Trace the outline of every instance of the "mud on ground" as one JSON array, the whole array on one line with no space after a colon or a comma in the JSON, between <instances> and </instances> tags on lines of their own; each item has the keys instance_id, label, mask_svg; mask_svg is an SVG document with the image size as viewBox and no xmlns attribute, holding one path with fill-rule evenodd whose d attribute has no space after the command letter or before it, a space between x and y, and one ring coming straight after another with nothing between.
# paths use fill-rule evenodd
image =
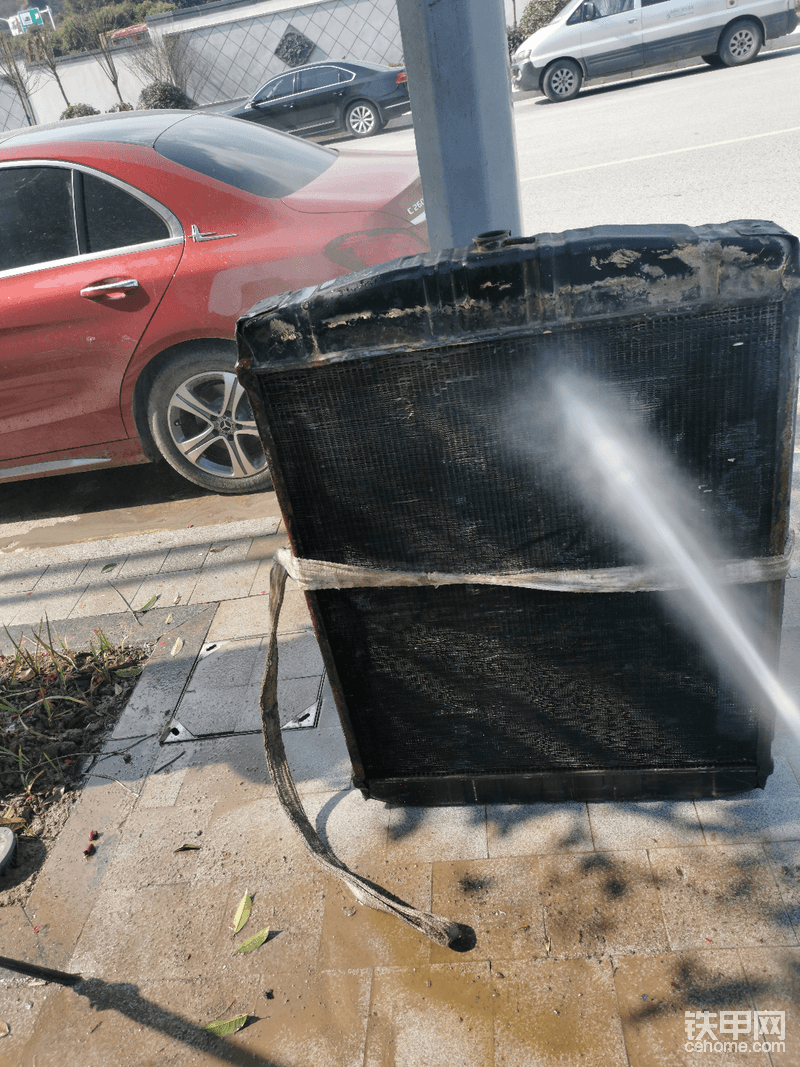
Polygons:
<instances>
[{"instance_id":1,"label":"mud on ground","mask_svg":"<svg viewBox=\"0 0 800 1067\"><path fill-rule=\"evenodd\" d=\"M100 630L88 650L74 652L50 632L42 629L15 645L14 655L0 655L0 825L11 829L17 837L15 860L0 873L0 907L26 902L37 875L69 815L82 778L99 751L126 704L150 650L147 646L112 645Z\"/></svg>"}]
</instances>

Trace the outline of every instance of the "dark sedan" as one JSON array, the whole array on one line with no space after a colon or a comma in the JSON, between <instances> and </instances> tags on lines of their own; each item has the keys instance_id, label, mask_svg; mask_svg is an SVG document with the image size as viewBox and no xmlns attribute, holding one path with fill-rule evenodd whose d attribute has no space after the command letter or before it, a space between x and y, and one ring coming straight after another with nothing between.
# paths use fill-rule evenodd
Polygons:
<instances>
[{"instance_id":1,"label":"dark sedan","mask_svg":"<svg viewBox=\"0 0 800 1067\"><path fill-rule=\"evenodd\" d=\"M325 61L302 66L276 76L263 85L247 102L227 111L234 117L256 122L300 136L310 136L345 131L355 137L366 137L379 132L390 118L407 113L411 110L405 70L364 63L352 63L348 61Z\"/></svg>"}]
</instances>

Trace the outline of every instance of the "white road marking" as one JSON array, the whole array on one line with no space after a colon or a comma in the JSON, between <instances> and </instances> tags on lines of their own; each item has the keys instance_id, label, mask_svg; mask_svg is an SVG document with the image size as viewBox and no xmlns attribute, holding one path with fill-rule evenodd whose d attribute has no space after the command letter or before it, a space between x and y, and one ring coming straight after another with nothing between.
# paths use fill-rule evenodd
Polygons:
<instances>
[{"instance_id":1,"label":"white road marking","mask_svg":"<svg viewBox=\"0 0 800 1067\"><path fill-rule=\"evenodd\" d=\"M699 145L691 146L617 160L598 163L521 178L521 182L528 182L536 180L541 180L605 168L676 155L746 142L754 140L800 132L800 125L789 128L761 133Z\"/></svg>"}]
</instances>

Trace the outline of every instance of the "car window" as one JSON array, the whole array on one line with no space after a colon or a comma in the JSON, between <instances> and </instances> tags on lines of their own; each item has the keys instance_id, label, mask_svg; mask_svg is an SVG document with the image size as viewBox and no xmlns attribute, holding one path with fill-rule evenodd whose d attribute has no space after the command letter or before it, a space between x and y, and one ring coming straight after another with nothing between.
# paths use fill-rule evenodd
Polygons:
<instances>
[{"instance_id":1,"label":"car window","mask_svg":"<svg viewBox=\"0 0 800 1067\"><path fill-rule=\"evenodd\" d=\"M595 19L617 14L633 9L633 0L593 0L595 12Z\"/></svg>"},{"instance_id":2,"label":"car window","mask_svg":"<svg viewBox=\"0 0 800 1067\"><path fill-rule=\"evenodd\" d=\"M0 171L0 271L8 270L72 257L78 254L77 240L74 223L70 169L45 167L12 167Z\"/></svg>"},{"instance_id":3,"label":"car window","mask_svg":"<svg viewBox=\"0 0 800 1067\"><path fill-rule=\"evenodd\" d=\"M181 165L236 188L265 198L280 198L295 192L309 183L329 168L339 154L333 150L250 122L225 116L203 114L190 117L169 129L156 140L154 147L158 153Z\"/></svg>"},{"instance_id":4,"label":"car window","mask_svg":"<svg viewBox=\"0 0 800 1067\"><path fill-rule=\"evenodd\" d=\"M132 195L118 186L93 175L83 174L83 185L86 231L89 252L99 252L116 248L162 240L170 237L170 231L166 224L154 211Z\"/></svg>"},{"instance_id":5,"label":"car window","mask_svg":"<svg viewBox=\"0 0 800 1067\"><path fill-rule=\"evenodd\" d=\"M330 67L317 67L304 70L298 72L298 91L300 92L338 84L339 80L339 72L336 68Z\"/></svg>"},{"instance_id":6,"label":"car window","mask_svg":"<svg viewBox=\"0 0 800 1067\"><path fill-rule=\"evenodd\" d=\"M255 102L263 102L290 95L294 92L294 82L295 76L293 72L282 76L268 83L258 92L254 98Z\"/></svg>"}]
</instances>

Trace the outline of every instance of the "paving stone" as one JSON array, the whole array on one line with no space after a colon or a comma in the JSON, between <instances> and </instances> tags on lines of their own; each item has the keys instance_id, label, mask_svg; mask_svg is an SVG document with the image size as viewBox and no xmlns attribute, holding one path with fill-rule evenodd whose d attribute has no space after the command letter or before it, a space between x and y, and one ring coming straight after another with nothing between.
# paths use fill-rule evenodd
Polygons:
<instances>
[{"instance_id":1,"label":"paving stone","mask_svg":"<svg viewBox=\"0 0 800 1067\"><path fill-rule=\"evenodd\" d=\"M48 1000L57 997L62 988L48 983L36 986L14 980L2 987L2 1021L8 1025L10 1031L3 1040L0 1050L0 1067L19 1067L23 1062L26 1044L32 1039L40 1016Z\"/></svg>"},{"instance_id":2,"label":"paving stone","mask_svg":"<svg viewBox=\"0 0 800 1067\"><path fill-rule=\"evenodd\" d=\"M11 959L17 959L40 966L47 966L46 959L41 949L40 932L35 931L35 922L30 920L21 904L0 907L0 941L3 955ZM29 981L17 972L0 967L0 987L3 991L3 1001L5 1001L5 991L9 984ZM5 872L2 885L5 890L15 871L13 867ZM4 1019L5 1006L0 1007L0 1015Z\"/></svg>"},{"instance_id":3,"label":"paving stone","mask_svg":"<svg viewBox=\"0 0 800 1067\"><path fill-rule=\"evenodd\" d=\"M574 802L566 802L557 804L538 803L534 804L490 805L486 806L488 847L490 857L520 856L569 851L592 851L593 845L586 804Z\"/></svg>"},{"instance_id":4,"label":"paving stone","mask_svg":"<svg viewBox=\"0 0 800 1067\"><path fill-rule=\"evenodd\" d=\"M542 856L539 860L540 881L546 933L551 943L551 954L555 957L578 957L610 954L616 956L637 952L665 951L669 944L645 850Z\"/></svg>"},{"instance_id":5,"label":"paving stone","mask_svg":"<svg viewBox=\"0 0 800 1067\"><path fill-rule=\"evenodd\" d=\"M17 601L12 615L9 606L0 621L4 625L35 627L46 618L52 621L65 619L69 617L78 603L82 601L83 589L77 587L62 592L56 591L39 594L35 592L29 597Z\"/></svg>"},{"instance_id":6,"label":"paving stone","mask_svg":"<svg viewBox=\"0 0 800 1067\"><path fill-rule=\"evenodd\" d=\"M651 850L649 856L672 949L746 947L765 945L791 945L797 942L766 856L760 847L755 845L730 845Z\"/></svg>"},{"instance_id":7,"label":"paving stone","mask_svg":"<svg viewBox=\"0 0 800 1067\"><path fill-rule=\"evenodd\" d=\"M546 955L543 915L539 889L539 860L535 857L511 857L499 859L433 863L432 898L431 911L472 928L478 941L470 952L470 961L500 957L506 959L528 958ZM452 962L452 950L432 943L430 949L430 963Z\"/></svg>"},{"instance_id":8,"label":"paving stone","mask_svg":"<svg viewBox=\"0 0 800 1067\"><path fill-rule=\"evenodd\" d=\"M263 635L267 633L267 616L268 596L251 596L242 599L225 600L220 603L211 626L208 637L209 642L229 640L254 635Z\"/></svg>"},{"instance_id":9,"label":"paving stone","mask_svg":"<svg viewBox=\"0 0 800 1067\"><path fill-rule=\"evenodd\" d=\"M697 1012L707 1012L712 1027L719 1022L719 1013L727 1011L752 1011L753 1005L738 952L709 949L709 951L688 951L623 958L615 970L614 981L630 1067L662 1067L674 1065L709 1067L714 1064L765 1064L769 1061L760 1053L740 1053L721 1055L721 1051L697 1052L686 1048L688 1033L694 1038L701 1028L693 1027ZM687 1012L693 1013L687 1030Z\"/></svg>"},{"instance_id":10,"label":"paving stone","mask_svg":"<svg viewBox=\"0 0 800 1067\"><path fill-rule=\"evenodd\" d=\"M322 925L320 965L325 968L352 968L386 966L422 966L429 962L430 941L392 916L360 904L348 888L332 876L323 876L325 913ZM364 853L361 858L345 857L349 867L406 903L426 911L430 911L431 889L431 864L395 864Z\"/></svg>"},{"instance_id":11,"label":"paving stone","mask_svg":"<svg viewBox=\"0 0 800 1067\"><path fill-rule=\"evenodd\" d=\"M290 679L280 679L278 685L278 702L280 723L284 724L316 705L321 676L311 676L306 678ZM262 678L254 670L254 675L259 680L250 683L240 716L236 724L236 730L261 729L260 699L262 684ZM324 716L322 707L317 723L317 728L338 728L338 718L332 718L329 714Z\"/></svg>"},{"instance_id":12,"label":"paving stone","mask_svg":"<svg viewBox=\"0 0 800 1067\"><path fill-rule=\"evenodd\" d=\"M247 686L253 673L257 671L263 672L263 659L265 652L262 648L261 638L255 637L248 637L237 640L220 641L216 640L207 641L202 647L187 687L187 694L201 692L212 694L238 687Z\"/></svg>"},{"instance_id":13,"label":"paving stone","mask_svg":"<svg viewBox=\"0 0 800 1067\"><path fill-rule=\"evenodd\" d=\"M122 613L131 610L137 610L147 602L137 595L142 584L141 578L122 579L110 575L107 583L98 577L94 578L78 599L69 616L71 618L83 618L93 616ZM81 580L86 580L84 572Z\"/></svg>"},{"instance_id":14,"label":"paving stone","mask_svg":"<svg viewBox=\"0 0 800 1067\"><path fill-rule=\"evenodd\" d=\"M156 768L146 781L139 798L138 805L140 809L158 807L174 807L188 769L185 767L178 769L172 766L160 770Z\"/></svg>"},{"instance_id":15,"label":"paving stone","mask_svg":"<svg viewBox=\"0 0 800 1067\"><path fill-rule=\"evenodd\" d=\"M218 562L215 556L213 564L207 559L201 571L191 596L190 603L199 603L234 599L248 596L252 582L259 565L258 561L246 560L239 562L224 562L224 552Z\"/></svg>"},{"instance_id":16,"label":"paving stone","mask_svg":"<svg viewBox=\"0 0 800 1067\"><path fill-rule=\"evenodd\" d=\"M769 1053L772 1064L776 1067L794 1067L799 1060L798 1036L800 1032L800 949L742 949L739 953L754 1006L758 1012L764 1013L763 1020L758 1026L758 1031L764 1029L767 1033L751 1034L744 1040L766 1042L772 1046ZM768 1013L784 1012L782 1033L780 1020L767 1022ZM780 1048L782 1035L784 1039L784 1047Z\"/></svg>"},{"instance_id":17,"label":"paving stone","mask_svg":"<svg viewBox=\"0 0 800 1067\"><path fill-rule=\"evenodd\" d=\"M37 583L35 587L37 593L48 592L70 589L71 587L80 585L80 577L86 566L85 562L64 562L48 566Z\"/></svg>"},{"instance_id":18,"label":"paving stone","mask_svg":"<svg viewBox=\"0 0 800 1067\"><path fill-rule=\"evenodd\" d=\"M338 856L349 865L350 859L365 856L373 857L376 861L383 858L385 852L389 812L388 807L381 801L364 799L360 791L353 788L332 793L321 793L305 795L303 805L309 820L323 842Z\"/></svg>"},{"instance_id":19,"label":"paving stone","mask_svg":"<svg viewBox=\"0 0 800 1067\"><path fill-rule=\"evenodd\" d=\"M209 549L204 565L206 569L213 567L220 563L224 565L234 562L239 562L248 558L253 538L238 539L219 539L213 542Z\"/></svg>"},{"instance_id":20,"label":"paving stone","mask_svg":"<svg viewBox=\"0 0 800 1067\"><path fill-rule=\"evenodd\" d=\"M765 844L764 850L779 888L780 895L800 941L800 841Z\"/></svg>"},{"instance_id":21,"label":"paving stone","mask_svg":"<svg viewBox=\"0 0 800 1067\"><path fill-rule=\"evenodd\" d=\"M352 767L340 728L288 731L283 733L284 745L294 781L299 793L336 792L350 787L352 783Z\"/></svg>"},{"instance_id":22,"label":"paving stone","mask_svg":"<svg viewBox=\"0 0 800 1067\"><path fill-rule=\"evenodd\" d=\"M423 1065L457 1065L461 1067L483 1067L493 1063L493 1031L491 977L487 963L406 967L376 968L374 972L364 1067L419 1067Z\"/></svg>"},{"instance_id":23,"label":"paving stone","mask_svg":"<svg viewBox=\"0 0 800 1067\"><path fill-rule=\"evenodd\" d=\"M673 847L684 844L705 844L703 831L693 802L658 801L652 802L591 803L587 806L595 848L601 851L640 848Z\"/></svg>"},{"instance_id":24,"label":"paving stone","mask_svg":"<svg viewBox=\"0 0 800 1067\"><path fill-rule=\"evenodd\" d=\"M484 806L467 806L430 808L406 806L390 808L387 842L387 856L395 862L476 859L488 858L485 813Z\"/></svg>"},{"instance_id":25,"label":"paving stone","mask_svg":"<svg viewBox=\"0 0 800 1067\"><path fill-rule=\"evenodd\" d=\"M203 846L196 869L194 884L204 882L227 887L233 885L253 889L262 884L267 871L276 870L269 878L309 878L316 870L299 835L288 821L275 796L267 796L256 801L214 810L200 840ZM185 811L178 805L174 812Z\"/></svg>"},{"instance_id":26,"label":"paving stone","mask_svg":"<svg viewBox=\"0 0 800 1067\"><path fill-rule=\"evenodd\" d=\"M313 633L301 632L279 634L278 641L278 664L279 678L286 679L321 675L323 668L323 664L316 638ZM263 653L265 661L268 642L266 637L263 641L264 649Z\"/></svg>"},{"instance_id":27,"label":"paving stone","mask_svg":"<svg viewBox=\"0 0 800 1067\"><path fill-rule=\"evenodd\" d=\"M68 1064L83 1067L159 1067L189 1063L201 1067L215 1067L237 1055L238 1034L227 1038L216 1038L201 1029L204 1024L219 1016L218 1008L224 997L219 982L205 978L199 981L163 980L153 976L137 985L125 980L124 974L117 974L111 980L94 976L76 989L60 989L52 993L41 1013L41 1023L25 1047L22 1057L12 1067L64 1067Z\"/></svg>"},{"instance_id":28,"label":"paving stone","mask_svg":"<svg viewBox=\"0 0 800 1067\"><path fill-rule=\"evenodd\" d=\"M524 962L498 960L492 962L494 1017L494 1067L587 1067L628 1067L610 962L597 960L561 960L537 959Z\"/></svg>"},{"instance_id":29,"label":"paving stone","mask_svg":"<svg viewBox=\"0 0 800 1067\"><path fill-rule=\"evenodd\" d=\"M134 552L129 555L122 566L114 569L113 574L123 578L128 578L136 576L143 577L150 577L157 573L161 568L166 560L169 553L167 549L158 549L142 552Z\"/></svg>"},{"instance_id":30,"label":"paving stone","mask_svg":"<svg viewBox=\"0 0 800 1067\"><path fill-rule=\"evenodd\" d=\"M254 986L252 979L248 986L232 978L224 987L240 994L237 1003L255 1003L253 1013L258 1020L236 1035L238 1047L249 1052L253 1059L241 1059L242 1064L265 1065L278 1064L282 1067L308 1067L312 1065L335 1065L339 1067L363 1067L365 1034L370 1013L370 997L372 974L368 969L315 971L299 968L282 971L272 969ZM264 999L263 991L273 992L272 999ZM248 999L257 990L258 999L254 1002Z\"/></svg>"},{"instance_id":31,"label":"paving stone","mask_svg":"<svg viewBox=\"0 0 800 1067\"><path fill-rule=\"evenodd\" d=\"M203 544L184 545L170 549L160 569L161 574L190 570L198 570L202 567L211 546L211 542Z\"/></svg>"},{"instance_id":32,"label":"paving stone","mask_svg":"<svg viewBox=\"0 0 800 1067\"><path fill-rule=\"evenodd\" d=\"M210 800L214 805L215 817L228 810L233 810L244 804L274 795L274 789L269 781L262 735L231 737L192 744L187 757L187 770L177 800L178 806L190 806Z\"/></svg>"},{"instance_id":33,"label":"paving stone","mask_svg":"<svg viewBox=\"0 0 800 1067\"><path fill-rule=\"evenodd\" d=\"M109 868L108 885L127 888L134 890L151 886L178 884L187 885L193 882L203 858L202 851L176 852L183 844L204 844L202 833L210 821L213 804L209 802L192 807L146 808L136 807L131 813L125 827L125 833Z\"/></svg>"},{"instance_id":34,"label":"paving stone","mask_svg":"<svg viewBox=\"0 0 800 1067\"><path fill-rule=\"evenodd\" d=\"M151 600L154 596L158 597L156 603L159 608L171 609L179 605L184 606L192 602L192 596L201 572L197 569L172 572L162 571L148 578L143 579L137 594L137 606L142 606Z\"/></svg>"},{"instance_id":35,"label":"paving stone","mask_svg":"<svg viewBox=\"0 0 800 1067\"><path fill-rule=\"evenodd\" d=\"M764 790L752 790L740 795L695 801L695 806L708 843L714 843L800 839L800 788L788 760L781 755L774 759L775 770L768 780Z\"/></svg>"},{"instance_id":36,"label":"paving stone","mask_svg":"<svg viewBox=\"0 0 800 1067\"><path fill-rule=\"evenodd\" d=\"M115 783L102 781L90 781L80 794L36 882L26 907L26 913L40 929L41 949L47 966L65 970L81 931L111 865L122 838L122 830L136 797ZM95 854L87 859L82 852L88 846L90 830L98 830Z\"/></svg>"},{"instance_id":37,"label":"paving stone","mask_svg":"<svg viewBox=\"0 0 800 1067\"><path fill-rule=\"evenodd\" d=\"M233 732L247 707L251 692L246 686L231 687L227 689L208 690L200 689L184 693L175 712L174 723L179 723L194 735L200 737L204 734Z\"/></svg>"}]
</instances>

